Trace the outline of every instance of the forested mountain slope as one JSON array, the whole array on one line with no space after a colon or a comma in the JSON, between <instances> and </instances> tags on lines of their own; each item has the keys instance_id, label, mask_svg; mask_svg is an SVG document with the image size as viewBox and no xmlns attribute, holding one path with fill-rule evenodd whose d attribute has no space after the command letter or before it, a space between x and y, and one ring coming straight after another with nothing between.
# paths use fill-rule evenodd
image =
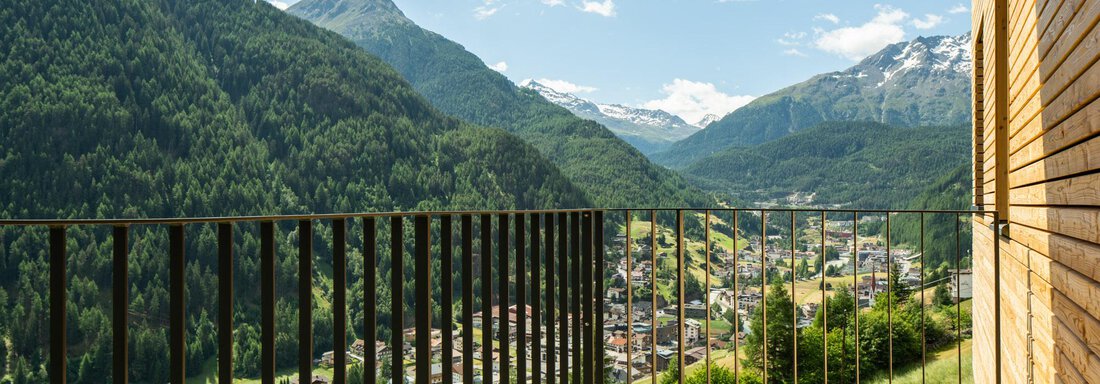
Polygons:
<instances>
[{"instance_id":1,"label":"forested mountain slope","mask_svg":"<svg viewBox=\"0 0 1100 384\"><path fill-rule=\"evenodd\" d=\"M475 127L438 113L395 70L342 37L282 12L263 1L243 0L44 1L10 0L0 7L0 154L0 218L151 217L402 210L442 208L469 209L578 207L592 202L532 146L500 129ZM41 383L47 341L46 238L44 229L0 228L0 353L0 377L10 365L14 377ZM97 383L109 381L110 336L109 325L110 248L107 229L69 228L70 287L70 382ZM138 383L167 381L167 237L163 227L136 226L132 229L131 280L131 379ZM188 225L188 373L197 374L215 355L213 327L216 285L213 226ZM253 226L237 226L237 375L250 376L258 371L257 232ZM295 228L279 225L278 287L296 287ZM280 368L295 364L294 325L279 328L277 357ZM296 324L294 290L279 288L278 323ZM315 237L318 272L330 261L327 224L319 223ZM315 351L325 351L331 340L331 312L319 311ZM353 325L364 309L358 295L350 295ZM349 255L360 255L354 228L349 230ZM362 293L359 274L353 275L348 288ZM389 322L388 311L382 310L379 321ZM387 255L378 264L388 266Z\"/></svg>"},{"instance_id":2,"label":"forested mountain slope","mask_svg":"<svg viewBox=\"0 0 1100 384\"><path fill-rule=\"evenodd\" d=\"M816 193L812 202L822 204L843 204L862 209L885 208L910 208L930 183L966 164L970 154L968 128L961 126L942 126L903 128L871 122L830 122L755 147L726 149L686 169L685 173L711 188L728 193L745 201L760 201L784 197L793 192Z\"/></svg>"},{"instance_id":3,"label":"forested mountain slope","mask_svg":"<svg viewBox=\"0 0 1100 384\"><path fill-rule=\"evenodd\" d=\"M497 72L489 68L475 55L465 50L462 46L439 35L421 28L404 16L391 0L305 0L289 8L288 12L344 35L393 66L422 94L442 111L476 124L503 128L518 135L534 146L561 168L562 172L587 193L594 203L602 207L645 206L702 206L710 204L710 199L678 175L652 163L641 153L596 122L580 119L565 109L546 100L534 91L522 89Z\"/></svg>"}]
</instances>

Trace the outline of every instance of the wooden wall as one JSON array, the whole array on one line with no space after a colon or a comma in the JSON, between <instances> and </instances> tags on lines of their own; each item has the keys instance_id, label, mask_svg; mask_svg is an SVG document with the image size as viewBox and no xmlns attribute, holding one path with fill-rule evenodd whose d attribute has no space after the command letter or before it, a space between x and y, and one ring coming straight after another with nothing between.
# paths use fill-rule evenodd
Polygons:
<instances>
[{"instance_id":1,"label":"wooden wall","mask_svg":"<svg viewBox=\"0 0 1100 384\"><path fill-rule=\"evenodd\" d=\"M974 216L975 291L974 312L974 371L976 383L995 383L998 357L1001 380L1006 383L1100 383L1100 149L1100 0L974 0L972 9L975 43L974 142L975 203L985 210L994 210L1008 229L998 234L993 214Z\"/></svg>"}]
</instances>

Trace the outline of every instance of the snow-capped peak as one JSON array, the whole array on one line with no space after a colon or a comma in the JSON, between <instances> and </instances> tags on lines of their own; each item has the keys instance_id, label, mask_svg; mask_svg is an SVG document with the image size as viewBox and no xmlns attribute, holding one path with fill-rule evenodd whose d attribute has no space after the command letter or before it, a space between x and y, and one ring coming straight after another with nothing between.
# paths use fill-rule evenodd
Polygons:
<instances>
[{"instance_id":1,"label":"snow-capped peak","mask_svg":"<svg viewBox=\"0 0 1100 384\"><path fill-rule=\"evenodd\" d=\"M969 75L972 68L972 50L970 44L970 33L958 36L943 36L921 37L914 40L892 45L880 52L867 58L856 67L863 71L871 71L876 70L883 75L877 86L885 85L902 74L915 70L928 71L926 72L954 75L962 74Z\"/></svg>"},{"instance_id":2,"label":"snow-capped peak","mask_svg":"<svg viewBox=\"0 0 1100 384\"><path fill-rule=\"evenodd\" d=\"M682 118L662 110L656 110L632 107L619 104L607 104L597 103L584 99L572 94L558 91L535 80L527 79L519 83L521 87L533 90L549 101L560 106L564 107L580 117L595 120L603 124L616 133L623 135L644 136L654 139L674 141L683 138L698 130L696 126L686 123Z\"/></svg>"},{"instance_id":3,"label":"snow-capped peak","mask_svg":"<svg viewBox=\"0 0 1100 384\"><path fill-rule=\"evenodd\" d=\"M715 114L706 114L701 120L693 124L695 126L701 128L705 128L710 125L710 124L719 120L723 117Z\"/></svg>"}]
</instances>

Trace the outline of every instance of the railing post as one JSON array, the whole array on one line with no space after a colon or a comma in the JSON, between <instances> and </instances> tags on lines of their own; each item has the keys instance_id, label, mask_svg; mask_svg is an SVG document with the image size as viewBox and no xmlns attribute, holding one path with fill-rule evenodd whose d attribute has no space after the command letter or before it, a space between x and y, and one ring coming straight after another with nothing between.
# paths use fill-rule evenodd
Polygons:
<instances>
[{"instance_id":1,"label":"railing post","mask_svg":"<svg viewBox=\"0 0 1100 384\"><path fill-rule=\"evenodd\" d=\"M545 237L544 235L545 247L546 291L545 295L546 307L546 314L545 318L547 333L547 355L546 364L547 382L550 384L556 384L556 338L555 325L556 321L555 302L555 274L554 261L555 255L554 240L554 225L555 215L552 213L547 213L544 218Z\"/></svg>"},{"instance_id":2,"label":"railing post","mask_svg":"<svg viewBox=\"0 0 1100 384\"><path fill-rule=\"evenodd\" d=\"M515 282L517 310L517 330L516 334L517 340L517 382L527 384L527 371L526 306L526 255L525 214L517 213L514 218L515 254Z\"/></svg>"},{"instance_id":3,"label":"railing post","mask_svg":"<svg viewBox=\"0 0 1100 384\"><path fill-rule=\"evenodd\" d=\"M67 302L66 275L66 228L62 226L50 228L49 288L50 294L50 349L49 372L50 382L54 384L65 384L67 380L67 359L66 309Z\"/></svg>"},{"instance_id":4,"label":"railing post","mask_svg":"<svg viewBox=\"0 0 1100 384\"><path fill-rule=\"evenodd\" d=\"M584 384L594 384L594 364L595 356L594 352L593 311L593 230L593 214L585 211L582 215L582 259L581 263L582 275L581 281L582 287L581 295L582 305L582 325L583 329L582 342L583 364L582 371Z\"/></svg>"},{"instance_id":5,"label":"railing post","mask_svg":"<svg viewBox=\"0 0 1100 384\"><path fill-rule=\"evenodd\" d=\"M474 355L473 334L473 262L472 241L473 231L472 216L468 215L461 215L462 284L463 342L463 383L470 383L474 381L474 370L473 359Z\"/></svg>"},{"instance_id":6,"label":"railing post","mask_svg":"<svg viewBox=\"0 0 1100 384\"><path fill-rule=\"evenodd\" d=\"M493 321L491 312L493 291L492 286L492 250L491 246L492 218L490 214L481 214L480 219L480 255L481 261L480 266L482 294L482 355L483 375L482 384L492 384L492 329Z\"/></svg>"},{"instance_id":7,"label":"railing post","mask_svg":"<svg viewBox=\"0 0 1100 384\"><path fill-rule=\"evenodd\" d=\"M377 295L376 291L377 281L377 236L376 219L372 217L365 217L362 221L363 225L364 275L364 343L364 384L373 384L378 382L376 369L377 363L376 349L377 325L377 311L373 309L377 307Z\"/></svg>"},{"instance_id":8,"label":"railing post","mask_svg":"<svg viewBox=\"0 0 1100 384\"><path fill-rule=\"evenodd\" d=\"M508 265L509 251L508 247L509 219L508 214L499 214L498 219L498 242L497 246L498 254L498 268L497 272L498 284L498 319L499 327L498 332L500 357L499 382L505 384L509 383L510 358L508 308L510 289L509 291Z\"/></svg>"},{"instance_id":9,"label":"railing post","mask_svg":"<svg viewBox=\"0 0 1100 384\"><path fill-rule=\"evenodd\" d=\"M685 280L685 260L683 241L684 243L684 219L683 210L677 210L676 214L677 270L676 280L678 301L677 310L678 343L677 347L678 365L678 382L683 384L685 380L685 356L684 344L686 343L685 330Z\"/></svg>"},{"instance_id":10,"label":"railing post","mask_svg":"<svg viewBox=\"0 0 1100 384\"><path fill-rule=\"evenodd\" d=\"M417 215L414 219L414 236L415 266L414 293L416 302L415 317L415 327L416 337L415 380L417 384L426 384L431 382L431 271L430 244L430 223L431 217L426 215Z\"/></svg>"},{"instance_id":11,"label":"railing post","mask_svg":"<svg viewBox=\"0 0 1100 384\"><path fill-rule=\"evenodd\" d=\"M312 222L308 220L303 220L298 222L299 252L298 256L299 266L298 276L299 300L299 325L298 329L299 347L299 383L306 383L312 380L312 349L313 345L312 326ZM334 255L334 281L335 277L335 253ZM335 237L335 220L333 228Z\"/></svg>"},{"instance_id":12,"label":"railing post","mask_svg":"<svg viewBox=\"0 0 1100 384\"><path fill-rule=\"evenodd\" d=\"M767 289L768 283L767 272L768 268L767 245L767 212L763 210L760 211L761 219L761 301L762 324L768 324L767 309ZM763 326L762 330L763 346L762 350L763 372L763 382L768 384L768 341L767 326Z\"/></svg>"},{"instance_id":13,"label":"railing post","mask_svg":"<svg viewBox=\"0 0 1100 384\"><path fill-rule=\"evenodd\" d=\"M170 381L174 384L181 384L185 382L186 354L186 336L185 283L185 258L184 251L185 247L184 238L184 225L173 225L169 227L170 249L169 262L170 290L170 346Z\"/></svg>"},{"instance_id":14,"label":"railing post","mask_svg":"<svg viewBox=\"0 0 1100 384\"><path fill-rule=\"evenodd\" d=\"M441 349L442 357L441 363L442 369L442 384L453 384L451 366L453 359L453 309L452 305L453 299L453 253L452 244L453 238L452 217L448 215L440 215L440 249L441 265L440 269L441 301L441 320L440 324L442 345Z\"/></svg>"},{"instance_id":15,"label":"railing post","mask_svg":"<svg viewBox=\"0 0 1100 384\"><path fill-rule=\"evenodd\" d=\"M560 365L559 376L562 384L568 384L570 378L569 359L569 342L570 338L569 329L569 297L568 293L569 287L569 283L567 247L568 242L567 235L568 225L566 213L558 213L557 217L558 223L558 257L559 305L559 323L560 333L558 338L560 349Z\"/></svg>"},{"instance_id":16,"label":"railing post","mask_svg":"<svg viewBox=\"0 0 1100 384\"><path fill-rule=\"evenodd\" d=\"M333 257L332 261L333 273L333 345L334 383L345 383L347 374L347 343L346 339L347 317L347 275L346 270L347 266L346 245L346 219L340 218L332 220L333 242ZM307 345L306 349L312 349L312 345ZM311 278L312 272L308 272Z\"/></svg>"},{"instance_id":17,"label":"railing post","mask_svg":"<svg viewBox=\"0 0 1100 384\"><path fill-rule=\"evenodd\" d=\"M626 270L627 304L626 310L627 324L626 334L627 336L627 345L626 354L627 358L626 375L628 383L632 382L633 378L633 351L634 347L633 332L633 280L632 247L633 241L631 231L632 219L630 210L626 210L624 214L625 220L625 248Z\"/></svg>"},{"instance_id":18,"label":"railing post","mask_svg":"<svg viewBox=\"0 0 1100 384\"><path fill-rule=\"evenodd\" d=\"M260 280L261 290L261 376L263 384L275 384L275 342L276 338L275 327L275 306L276 302L275 289L276 280L275 271L276 258L274 234L275 228L274 222L270 221L260 222L261 240Z\"/></svg>"},{"instance_id":19,"label":"railing post","mask_svg":"<svg viewBox=\"0 0 1100 384\"><path fill-rule=\"evenodd\" d=\"M572 326L574 330L572 340L572 345L570 351L572 352L573 376L573 382L587 384L582 381L582 374L583 364L581 360L582 346L581 347L583 330L581 322L581 261L580 228L581 224L580 215L577 211L570 214L571 261L571 283L572 293L571 300Z\"/></svg>"},{"instance_id":20,"label":"railing post","mask_svg":"<svg viewBox=\"0 0 1100 384\"><path fill-rule=\"evenodd\" d=\"M650 251L651 261L650 287L651 297L651 319L650 358L651 384L657 384L657 374L656 363L658 358L656 345L658 322L656 314L657 306L657 287L656 283L657 265L657 255L658 251L656 238L657 228L657 214L655 210L650 210L650 217L651 221L650 230L651 252Z\"/></svg>"},{"instance_id":21,"label":"railing post","mask_svg":"<svg viewBox=\"0 0 1100 384\"><path fill-rule=\"evenodd\" d=\"M129 304L128 285L128 226L115 226L113 230L113 281L112 285L113 307L112 327L113 331L113 383L118 384L126 384L128 380L128 308Z\"/></svg>"},{"instance_id":22,"label":"railing post","mask_svg":"<svg viewBox=\"0 0 1100 384\"><path fill-rule=\"evenodd\" d=\"M231 384L233 379L233 371L232 367L233 357L233 229L232 223L219 223L218 228L218 304L219 308L218 317L218 376L220 384Z\"/></svg>"},{"instance_id":23,"label":"railing post","mask_svg":"<svg viewBox=\"0 0 1100 384\"><path fill-rule=\"evenodd\" d=\"M604 322L604 262L605 256L603 242L604 230L603 211L594 211L594 232L593 239L595 251L594 272L594 292L595 298L594 302L595 308L593 320L594 333L593 340L595 347L594 359L595 368L594 373L596 382L603 383L605 376L605 358L603 326Z\"/></svg>"},{"instance_id":24,"label":"railing post","mask_svg":"<svg viewBox=\"0 0 1100 384\"><path fill-rule=\"evenodd\" d=\"M540 271L541 267L540 254L540 225L539 221L540 217L538 214L532 214L530 218L530 247L531 277L532 325L532 356L533 384L542 384L542 349L541 344L542 332L541 328L542 322L541 312L542 308L540 297Z\"/></svg>"},{"instance_id":25,"label":"railing post","mask_svg":"<svg viewBox=\"0 0 1100 384\"><path fill-rule=\"evenodd\" d=\"M404 261L403 217L394 215L391 219L391 237L390 241L391 255L391 378L392 384L404 384L403 355L404 351L403 334L404 298L403 293L404 271Z\"/></svg>"}]
</instances>

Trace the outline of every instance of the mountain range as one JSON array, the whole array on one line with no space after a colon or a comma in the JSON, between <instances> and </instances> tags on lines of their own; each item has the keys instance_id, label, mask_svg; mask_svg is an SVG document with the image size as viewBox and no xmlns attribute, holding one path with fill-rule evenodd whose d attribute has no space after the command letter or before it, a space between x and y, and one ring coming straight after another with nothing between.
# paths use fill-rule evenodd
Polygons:
<instances>
[{"instance_id":1,"label":"mountain range","mask_svg":"<svg viewBox=\"0 0 1100 384\"><path fill-rule=\"evenodd\" d=\"M663 150L673 143L689 136L714 120L716 115L709 115L697 125L689 124L679 117L665 111L631 107L618 104L603 104L584 99L572 94L558 91L535 80L528 79L521 82L521 87L533 90L551 102L567 109L579 117L596 121L609 129L621 138L647 154Z\"/></svg>"},{"instance_id":2,"label":"mountain range","mask_svg":"<svg viewBox=\"0 0 1100 384\"><path fill-rule=\"evenodd\" d=\"M709 206L713 199L679 175L652 162L642 153L599 123L577 117L572 112L549 101L535 91L519 87L504 76L488 67L482 60L459 44L418 26L410 20L389 0L304 0L287 9L289 13L341 34L394 67L434 106L445 113L475 124L505 129L530 143L549 159L599 207L648 206Z\"/></svg>"},{"instance_id":3,"label":"mountain range","mask_svg":"<svg viewBox=\"0 0 1100 384\"><path fill-rule=\"evenodd\" d=\"M650 156L659 163L675 169L687 168L693 163L709 161L708 157L726 148L751 146L780 138L827 121L870 121L905 127L936 125L958 125L968 123L971 118L970 93L971 59L970 34L959 35L923 37L890 45L845 70L818 75L808 80L761 97L687 138L673 144L666 150Z\"/></svg>"}]
</instances>

